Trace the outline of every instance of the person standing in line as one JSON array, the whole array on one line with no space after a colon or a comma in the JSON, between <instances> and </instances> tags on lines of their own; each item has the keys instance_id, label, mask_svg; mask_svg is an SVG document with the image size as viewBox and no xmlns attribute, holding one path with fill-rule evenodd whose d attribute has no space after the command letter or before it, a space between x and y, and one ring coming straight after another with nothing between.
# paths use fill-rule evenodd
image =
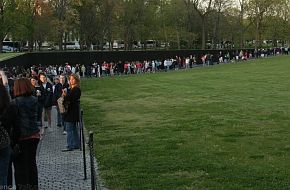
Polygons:
<instances>
[{"instance_id":1,"label":"person standing in line","mask_svg":"<svg viewBox=\"0 0 290 190\"><path fill-rule=\"evenodd\" d=\"M63 127L63 134L66 134L66 131L65 126L63 121L63 117L59 110L58 103L57 105L57 100L61 97L62 93L63 88L64 89L68 90L67 89L69 86L66 81L66 77L64 75L60 75L55 85L54 94L53 93L54 98L53 98L56 104L57 112L57 126L59 127Z\"/></svg>"},{"instance_id":2,"label":"person standing in line","mask_svg":"<svg viewBox=\"0 0 290 190\"><path fill-rule=\"evenodd\" d=\"M57 104L57 100L61 97L62 91L62 83L61 85L59 77L55 77L54 82L53 100L53 105L57 106L56 107L57 113L57 126L60 127L62 126L61 120L61 116L59 110L59 108Z\"/></svg>"},{"instance_id":3,"label":"person standing in line","mask_svg":"<svg viewBox=\"0 0 290 190\"><path fill-rule=\"evenodd\" d=\"M52 84L47 81L47 77L45 73L40 73L39 76L40 81L42 86L43 86L44 90L44 98L45 96L44 105L44 118L43 120L48 122L48 124L44 126L46 127L44 128L49 128L51 131L51 112L52 108L53 92Z\"/></svg>"},{"instance_id":4,"label":"person standing in line","mask_svg":"<svg viewBox=\"0 0 290 190\"><path fill-rule=\"evenodd\" d=\"M101 69L99 64L97 64L96 68L97 66L97 77L100 78L101 76Z\"/></svg>"},{"instance_id":5,"label":"person standing in line","mask_svg":"<svg viewBox=\"0 0 290 190\"><path fill-rule=\"evenodd\" d=\"M0 84L0 189L7 190L8 190L7 180L8 178L8 171L10 159L11 150L10 145L10 139L8 131L10 131L10 127L9 123L5 122L6 117L7 115L6 113L10 105L10 99L9 94L6 88L3 84Z\"/></svg>"},{"instance_id":6,"label":"person standing in line","mask_svg":"<svg viewBox=\"0 0 290 190\"><path fill-rule=\"evenodd\" d=\"M36 160L36 152L37 148L40 138L40 131L38 127L37 117L38 111L38 102L37 98L33 96L33 86L28 78L20 78L15 81L14 86L14 99L12 100L10 108L7 113L14 123L14 128L12 136L13 138L13 160L16 189L23 190L38 190L38 174Z\"/></svg>"},{"instance_id":7,"label":"person standing in line","mask_svg":"<svg viewBox=\"0 0 290 190\"><path fill-rule=\"evenodd\" d=\"M84 64L81 66L81 73L82 75L80 76L85 77L86 68Z\"/></svg>"},{"instance_id":8,"label":"person standing in line","mask_svg":"<svg viewBox=\"0 0 290 190\"><path fill-rule=\"evenodd\" d=\"M33 92L33 96L37 97L38 101L38 110L37 119L39 126L39 128L42 128L43 124L42 126L42 115L44 104L45 98L44 93L45 95L45 91L42 85L39 85L38 81L38 77L36 76L32 76L30 79L30 81L33 87L34 87Z\"/></svg>"},{"instance_id":9,"label":"person standing in line","mask_svg":"<svg viewBox=\"0 0 290 190\"><path fill-rule=\"evenodd\" d=\"M64 118L65 125L67 132L67 148L62 151L71 151L75 149L79 149L80 147L80 141L77 127L77 123L80 121L80 100L81 94L80 83L80 79L77 74L73 74L69 76L69 81L70 87L68 91L64 90L63 91L64 101L68 106L67 111L64 115L63 120Z\"/></svg>"}]
</instances>

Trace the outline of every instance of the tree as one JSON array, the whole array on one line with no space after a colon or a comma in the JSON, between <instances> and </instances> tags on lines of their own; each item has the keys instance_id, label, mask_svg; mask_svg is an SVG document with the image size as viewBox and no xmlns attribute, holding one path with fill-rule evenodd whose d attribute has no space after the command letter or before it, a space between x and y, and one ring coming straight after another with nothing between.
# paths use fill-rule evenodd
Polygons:
<instances>
[{"instance_id":1,"label":"tree","mask_svg":"<svg viewBox=\"0 0 290 190\"><path fill-rule=\"evenodd\" d=\"M183 1L177 0L165 1L167 0L161 0L158 5L157 8L159 16L153 31L159 32L154 35L164 42L166 47L170 42L170 48L175 48L179 49L186 48L192 48L196 45L195 43L198 37L197 33L198 34L200 30L199 23L200 21L196 12L194 11L187 11L186 5Z\"/></svg>"},{"instance_id":2,"label":"tree","mask_svg":"<svg viewBox=\"0 0 290 190\"><path fill-rule=\"evenodd\" d=\"M214 3L215 0L183 0L186 5L189 8L187 9L191 11L195 10L197 12L201 19L202 31L202 49L205 49L206 35L206 21L208 17L208 15L212 12Z\"/></svg>"},{"instance_id":3,"label":"tree","mask_svg":"<svg viewBox=\"0 0 290 190\"><path fill-rule=\"evenodd\" d=\"M270 12L268 12L272 7L275 1L273 0L249 0L248 9L248 16L252 23L254 24L255 28L255 48L261 47L261 39L263 23L265 16Z\"/></svg>"},{"instance_id":4,"label":"tree","mask_svg":"<svg viewBox=\"0 0 290 190\"><path fill-rule=\"evenodd\" d=\"M277 0L279 1L275 1L275 5L273 9L271 10L271 14L265 18L265 28L266 26L265 35L266 39L271 39L273 43L272 46L278 46L277 42L278 40L282 42L281 46L282 45L286 44L284 43L289 43L290 29L289 30L290 25L289 21L290 11L290 0Z\"/></svg>"},{"instance_id":5,"label":"tree","mask_svg":"<svg viewBox=\"0 0 290 190\"><path fill-rule=\"evenodd\" d=\"M34 44L35 26L35 21L36 17L40 12L41 11L40 0L27 0L23 1L19 0L17 2L16 0L17 12L17 23L15 26L15 31L13 31L13 36L24 41L28 42L28 50L32 52Z\"/></svg>"},{"instance_id":6,"label":"tree","mask_svg":"<svg viewBox=\"0 0 290 190\"><path fill-rule=\"evenodd\" d=\"M213 28L212 45L212 49L216 49L217 47L217 43L219 43L221 42L220 35L220 25L222 17L224 16L223 13L232 6L232 1L230 0L215 0L213 8L214 10L213 14L215 19Z\"/></svg>"},{"instance_id":7,"label":"tree","mask_svg":"<svg viewBox=\"0 0 290 190\"><path fill-rule=\"evenodd\" d=\"M97 5L94 0L80 0L77 4L73 5L75 6L79 16L79 29L78 27L80 38L81 46L85 46L87 50L89 50L91 45L96 37L99 31L98 30L98 23L97 16L98 14L97 9Z\"/></svg>"},{"instance_id":8,"label":"tree","mask_svg":"<svg viewBox=\"0 0 290 190\"><path fill-rule=\"evenodd\" d=\"M0 39L0 53L2 53L3 44L3 40L5 39L12 30L14 27L16 17L15 14L15 8L16 6L15 1L11 0L0 0Z\"/></svg>"},{"instance_id":9,"label":"tree","mask_svg":"<svg viewBox=\"0 0 290 190\"><path fill-rule=\"evenodd\" d=\"M54 18L51 6L47 3L40 2L39 5L41 8L35 18L35 19L34 38L38 45L38 50L40 50L43 42L47 41L51 41L49 40L52 39L53 33L53 29L52 31L53 26L53 22L55 18Z\"/></svg>"},{"instance_id":10,"label":"tree","mask_svg":"<svg viewBox=\"0 0 290 190\"><path fill-rule=\"evenodd\" d=\"M63 43L66 39L65 33L67 30L66 20L68 9L70 9L70 1L68 0L49 0L49 2L51 5L53 9L55 16L57 19L54 23L55 31L57 32L57 36L59 48L59 50L63 50Z\"/></svg>"},{"instance_id":11,"label":"tree","mask_svg":"<svg viewBox=\"0 0 290 190\"><path fill-rule=\"evenodd\" d=\"M113 36L114 32L114 28L115 28L117 24L117 20L119 16L118 13L119 12L118 9L120 8L119 3L121 3L121 2L113 0L103 0L98 2L99 13L100 15L99 23L99 27L101 27L101 38L100 40L102 45L104 41L108 41L110 46L109 49L112 50Z\"/></svg>"},{"instance_id":12,"label":"tree","mask_svg":"<svg viewBox=\"0 0 290 190\"><path fill-rule=\"evenodd\" d=\"M240 10L239 19L238 24L239 22L239 29L240 41L239 39L240 43L240 47L243 48L244 46L244 38L245 28L244 23L245 9L247 2L247 0L239 0L239 4Z\"/></svg>"}]
</instances>

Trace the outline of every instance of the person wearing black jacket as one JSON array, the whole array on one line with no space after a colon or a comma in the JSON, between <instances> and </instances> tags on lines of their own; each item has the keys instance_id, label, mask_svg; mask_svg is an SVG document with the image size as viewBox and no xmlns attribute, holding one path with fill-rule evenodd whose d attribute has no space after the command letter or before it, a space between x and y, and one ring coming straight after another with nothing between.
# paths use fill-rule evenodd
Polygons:
<instances>
[{"instance_id":1,"label":"person wearing black jacket","mask_svg":"<svg viewBox=\"0 0 290 190\"><path fill-rule=\"evenodd\" d=\"M57 102L57 100L61 97L63 89L66 89L70 86L66 83L66 79L64 75L60 75L58 79L58 77L55 78L55 86L53 96L53 104L56 105L57 111L57 126L59 127L63 126L64 127L64 125L61 113L60 114L59 108ZM64 129L64 131L66 131L65 128Z\"/></svg>"},{"instance_id":2,"label":"person wearing black jacket","mask_svg":"<svg viewBox=\"0 0 290 190\"><path fill-rule=\"evenodd\" d=\"M65 125L67 132L67 149L62 150L64 151L71 151L75 149L79 149L80 147L80 141L77 126L77 124L80 120L80 99L81 95L80 84L80 80L79 76L75 74L70 74L69 79L70 87L68 91L64 90L62 95L64 96L64 102L68 104L68 109L63 118L65 123Z\"/></svg>"},{"instance_id":3,"label":"person wearing black jacket","mask_svg":"<svg viewBox=\"0 0 290 190\"><path fill-rule=\"evenodd\" d=\"M44 105L44 121L48 121L48 125L45 125L45 128L47 128L51 129L51 113L53 102L53 91L52 84L47 81L47 77L45 73L41 73L39 74L40 84L43 86L44 90L44 98L45 96Z\"/></svg>"},{"instance_id":4,"label":"person wearing black jacket","mask_svg":"<svg viewBox=\"0 0 290 190\"><path fill-rule=\"evenodd\" d=\"M45 90L42 85L39 85L38 82L38 77L36 76L32 76L30 80L33 87L34 87L33 90L32 95L36 97L37 97L38 101L38 110L37 119L39 126L40 129L42 126L42 115L45 99L45 95L44 97L45 91Z\"/></svg>"},{"instance_id":5,"label":"person wearing black jacket","mask_svg":"<svg viewBox=\"0 0 290 190\"><path fill-rule=\"evenodd\" d=\"M4 189L4 190L8 189L7 183L8 175L8 171L10 159L10 151L11 153L10 143L11 141L9 136L9 132L11 128L11 125L7 118L8 114L6 114L10 106L10 98L7 90L5 86L1 84L0 85L0 189ZM11 115L13 116L13 112ZM13 117L12 120L13 122Z\"/></svg>"},{"instance_id":6,"label":"person wearing black jacket","mask_svg":"<svg viewBox=\"0 0 290 190\"><path fill-rule=\"evenodd\" d=\"M36 161L36 152L40 137L38 125L37 120L37 115L38 103L37 98L32 95L33 91L33 88L29 79L27 78L20 78L15 81L14 86L14 97L6 114L6 119L4 123L10 123L13 129L10 136L11 137L13 152L13 160L16 189L27 190L38 190L38 175Z\"/></svg>"}]
</instances>

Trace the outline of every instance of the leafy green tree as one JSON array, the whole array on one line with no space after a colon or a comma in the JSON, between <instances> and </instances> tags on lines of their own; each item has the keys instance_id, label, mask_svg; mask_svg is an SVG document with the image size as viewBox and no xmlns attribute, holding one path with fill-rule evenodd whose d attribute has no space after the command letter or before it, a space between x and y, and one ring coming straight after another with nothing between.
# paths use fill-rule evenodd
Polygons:
<instances>
[{"instance_id":1,"label":"leafy green tree","mask_svg":"<svg viewBox=\"0 0 290 190\"><path fill-rule=\"evenodd\" d=\"M53 15L52 9L50 5L51 4L40 2L40 4L39 4L41 8L35 18L34 38L38 46L39 50L40 50L43 42L47 41L51 41L52 38L53 40L53 23L55 19L55 18ZM53 45L52 43L51 46Z\"/></svg>"},{"instance_id":2,"label":"leafy green tree","mask_svg":"<svg viewBox=\"0 0 290 190\"><path fill-rule=\"evenodd\" d=\"M118 35L114 32L115 28L117 28L118 24L117 23L117 19L119 18L118 11L121 7L119 6L121 2L120 1L110 0L99 0L98 3L99 12L100 16L98 20L99 26L100 28L101 26L101 33L100 40L102 45L105 41L109 42L109 49L112 50L113 37Z\"/></svg>"},{"instance_id":3,"label":"leafy green tree","mask_svg":"<svg viewBox=\"0 0 290 190\"><path fill-rule=\"evenodd\" d=\"M157 23L159 33L158 38L165 42L166 47L170 42L170 48L176 49L189 48L193 48L198 37L197 36L199 29L199 21L198 17L194 11L188 11L186 6L183 1L176 0L166 1L164 0L159 2L159 6L158 10L159 16Z\"/></svg>"},{"instance_id":4,"label":"leafy green tree","mask_svg":"<svg viewBox=\"0 0 290 190\"><path fill-rule=\"evenodd\" d=\"M262 42L261 39L262 32L265 16L266 16L270 13L269 9L270 11L273 7L275 1L273 0L249 0L248 9L248 17L253 24L255 28L255 48L261 47Z\"/></svg>"},{"instance_id":5,"label":"leafy green tree","mask_svg":"<svg viewBox=\"0 0 290 190\"><path fill-rule=\"evenodd\" d=\"M202 49L205 49L206 37L206 22L209 15L213 10L214 2L216 0L183 0L187 7L192 7L188 10L196 11L201 19L202 31Z\"/></svg>"},{"instance_id":6,"label":"leafy green tree","mask_svg":"<svg viewBox=\"0 0 290 190\"><path fill-rule=\"evenodd\" d=\"M3 40L7 37L12 30L13 30L16 23L16 12L15 7L16 9L16 5L15 1L11 0L0 0L0 53L2 53L3 44Z\"/></svg>"},{"instance_id":7,"label":"leafy green tree","mask_svg":"<svg viewBox=\"0 0 290 190\"><path fill-rule=\"evenodd\" d=\"M79 16L79 29L78 27L80 39L80 44L88 50L89 50L91 45L96 37L99 31L98 30L98 21L97 17L98 15L96 2L93 0L80 0L77 4L73 5L75 6Z\"/></svg>"},{"instance_id":8,"label":"leafy green tree","mask_svg":"<svg viewBox=\"0 0 290 190\"><path fill-rule=\"evenodd\" d=\"M36 0L26 0L20 1L22 0L18 0L16 1L17 9L17 23L15 27L15 31L13 31L13 36L17 38L18 39L22 39L22 41L28 42L28 51L32 51L34 46L35 26L35 20L37 15L40 14L41 9L40 5L40 1Z\"/></svg>"},{"instance_id":9,"label":"leafy green tree","mask_svg":"<svg viewBox=\"0 0 290 190\"><path fill-rule=\"evenodd\" d=\"M218 44L220 44L222 40L220 34L221 26L221 22L226 19L225 16L226 10L227 10L231 7L233 2L230 0L215 0L214 2L212 15L213 21L213 26L210 28L213 28L212 34L211 47L212 49L216 49Z\"/></svg>"},{"instance_id":10,"label":"leafy green tree","mask_svg":"<svg viewBox=\"0 0 290 190\"><path fill-rule=\"evenodd\" d=\"M265 20L265 26L266 30L264 35L265 39L271 39L272 43L271 45L274 46L278 46L277 41L281 41L283 43L279 45L283 45L288 44L289 40L290 32L290 26L289 19L288 19L290 15L290 1L288 0L279 0L274 2L275 4L274 8L272 9L271 10L271 14L266 17Z\"/></svg>"},{"instance_id":11,"label":"leafy green tree","mask_svg":"<svg viewBox=\"0 0 290 190\"><path fill-rule=\"evenodd\" d=\"M55 20L53 25L56 32L59 49L59 50L63 50L63 42L66 41L67 37L67 36L69 32L68 28L70 28L68 20L70 20L69 16L73 14L71 10L71 4L74 2L70 0L49 0L49 2L51 6L53 9L54 15L57 19Z\"/></svg>"}]
</instances>

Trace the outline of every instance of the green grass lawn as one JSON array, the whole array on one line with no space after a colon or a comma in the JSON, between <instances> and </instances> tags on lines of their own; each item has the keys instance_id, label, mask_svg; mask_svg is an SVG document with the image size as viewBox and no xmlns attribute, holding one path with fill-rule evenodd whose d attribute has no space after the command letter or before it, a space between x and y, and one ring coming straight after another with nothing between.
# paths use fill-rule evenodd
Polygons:
<instances>
[{"instance_id":1,"label":"green grass lawn","mask_svg":"<svg viewBox=\"0 0 290 190\"><path fill-rule=\"evenodd\" d=\"M95 132L95 152L102 178L109 189L114 190L136 189L173 190L201 190L205 189L226 190L257 190L290 189L290 57L279 57L226 65L220 65L207 68L198 68L186 71L118 77L99 79L83 79L82 84L82 105L85 115L85 124L87 128Z\"/></svg>"},{"instance_id":2,"label":"green grass lawn","mask_svg":"<svg viewBox=\"0 0 290 190\"><path fill-rule=\"evenodd\" d=\"M24 54L22 53L0 53L0 61L11 58Z\"/></svg>"}]
</instances>

